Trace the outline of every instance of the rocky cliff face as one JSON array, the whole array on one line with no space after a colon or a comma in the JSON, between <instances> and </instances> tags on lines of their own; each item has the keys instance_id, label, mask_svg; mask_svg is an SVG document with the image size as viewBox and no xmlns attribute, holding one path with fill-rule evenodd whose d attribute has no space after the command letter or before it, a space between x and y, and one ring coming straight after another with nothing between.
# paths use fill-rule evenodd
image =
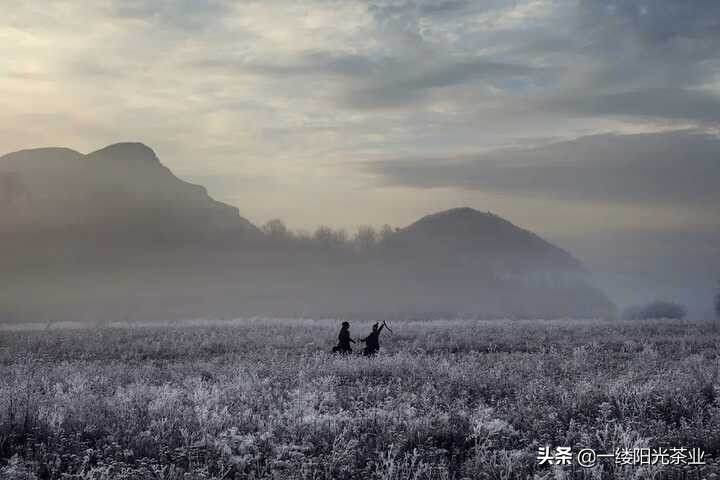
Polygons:
<instances>
[{"instance_id":1,"label":"rocky cliff face","mask_svg":"<svg viewBox=\"0 0 720 480\"><path fill-rule=\"evenodd\" d=\"M129 236L138 242L146 236L149 240L162 234L166 239L215 235L230 233L251 235L260 233L250 222L240 216L237 208L216 201L209 197L205 188L182 181L163 165L151 149L141 143L118 143L86 155L64 148L48 148L20 151L0 157L0 196L5 220L2 229L16 233L25 230L45 231L76 229L94 233L111 232L122 237Z\"/></svg>"}]
</instances>

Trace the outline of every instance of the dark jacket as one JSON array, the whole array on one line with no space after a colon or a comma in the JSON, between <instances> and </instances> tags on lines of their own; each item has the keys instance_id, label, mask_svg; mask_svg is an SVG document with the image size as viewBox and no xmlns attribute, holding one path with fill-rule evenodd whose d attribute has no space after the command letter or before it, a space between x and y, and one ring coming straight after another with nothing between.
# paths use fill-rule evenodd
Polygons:
<instances>
[{"instance_id":1,"label":"dark jacket","mask_svg":"<svg viewBox=\"0 0 720 480\"><path fill-rule=\"evenodd\" d=\"M352 351L350 343L354 343L350 336L349 329L347 328L341 328L338 338L338 346L340 351L344 351L348 352Z\"/></svg>"},{"instance_id":2,"label":"dark jacket","mask_svg":"<svg viewBox=\"0 0 720 480\"><path fill-rule=\"evenodd\" d=\"M379 338L380 334L384 327L382 324L377 330L373 330L363 341L366 343L366 347L364 351L365 354L373 354L380 350Z\"/></svg>"}]
</instances>

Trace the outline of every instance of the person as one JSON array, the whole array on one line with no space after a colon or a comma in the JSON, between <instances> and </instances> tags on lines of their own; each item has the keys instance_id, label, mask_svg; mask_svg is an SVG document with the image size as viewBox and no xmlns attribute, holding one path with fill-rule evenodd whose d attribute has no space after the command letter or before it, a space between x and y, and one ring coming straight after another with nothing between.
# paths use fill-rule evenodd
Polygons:
<instances>
[{"instance_id":1,"label":"person","mask_svg":"<svg viewBox=\"0 0 720 480\"><path fill-rule=\"evenodd\" d=\"M338 336L338 345L333 348L333 353L342 353L347 354L352 353L351 343L355 343L355 341L351 338L349 330L350 325L349 322L345 321L342 323L340 332Z\"/></svg>"},{"instance_id":2,"label":"person","mask_svg":"<svg viewBox=\"0 0 720 480\"><path fill-rule=\"evenodd\" d=\"M380 348L379 339L380 334L386 325L385 320L382 325L378 327L378 323L373 324L372 331L367 337L362 340L367 345L362 353L366 356L370 356L374 355L378 352Z\"/></svg>"}]
</instances>

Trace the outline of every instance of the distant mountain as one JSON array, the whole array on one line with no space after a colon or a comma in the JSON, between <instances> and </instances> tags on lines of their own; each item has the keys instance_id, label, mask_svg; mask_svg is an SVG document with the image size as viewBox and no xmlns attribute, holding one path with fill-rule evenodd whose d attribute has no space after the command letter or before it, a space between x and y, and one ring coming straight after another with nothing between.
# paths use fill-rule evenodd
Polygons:
<instances>
[{"instance_id":1,"label":"distant mountain","mask_svg":"<svg viewBox=\"0 0 720 480\"><path fill-rule=\"evenodd\" d=\"M584 272L581 263L565 251L549 243L530 231L521 228L500 217L489 212L485 213L464 206L429 215L396 232L394 242L405 250L436 258L454 258L462 262L485 262L485 266L507 272L549 271L562 272Z\"/></svg>"},{"instance_id":2,"label":"distant mountain","mask_svg":"<svg viewBox=\"0 0 720 480\"><path fill-rule=\"evenodd\" d=\"M62 231L103 236L116 242L129 241L181 241L229 233L251 235L260 235L259 229L239 215L237 208L216 201L209 197L205 188L180 180L162 165L153 151L142 143L118 143L86 155L66 148L45 148L19 151L0 157L0 214L3 219L0 229L5 232L41 231L45 232Z\"/></svg>"},{"instance_id":3,"label":"distant mountain","mask_svg":"<svg viewBox=\"0 0 720 480\"><path fill-rule=\"evenodd\" d=\"M437 315L463 315L489 317L506 316L522 317L591 316L611 316L615 308L610 300L592 284L590 275L578 260L567 252L553 245L531 232L518 227L496 215L464 207L431 214L395 232L381 249L384 265L394 265L396 271L403 272L393 289L409 314L422 316L427 312Z\"/></svg>"},{"instance_id":4,"label":"distant mountain","mask_svg":"<svg viewBox=\"0 0 720 480\"><path fill-rule=\"evenodd\" d=\"M70 319L107 320L250 315L368 317L372 318L454 316L501 317L609 316L615 307L592 283L579 261L563 250L497 216L468 208L458 208L429 215L388 235L376 245L360 249L341 242L327 242L288 237L281 241L266 235L238 213L238 209L212 199L204 188L178 179L159 160L151 149L140 143L118 143L86 155L63 147L25 150L0 157L0 244L4 253L0 261L0 320Z\"/></svg>"}]
</instances>

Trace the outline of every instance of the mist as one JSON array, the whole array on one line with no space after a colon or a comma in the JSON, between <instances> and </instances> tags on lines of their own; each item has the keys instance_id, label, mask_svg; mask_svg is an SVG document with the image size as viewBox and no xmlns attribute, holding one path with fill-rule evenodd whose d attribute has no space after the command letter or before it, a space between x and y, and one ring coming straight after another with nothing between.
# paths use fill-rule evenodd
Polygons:
<instances>
[{"instance_id":1,"label":"mist","mask_svg":"<svg viewBox=\"0 0 720 480\"><path fill-rule=\"evenodd\" d=\"M116 144L85 155L66 149L38 149L9 154L0 159L5 188L3 241L8 254L3 261L3 274L8 286L3 291L4 318L10 321L80 321L101 322L249 316L397 318L469 317L474 318L514 317L603 316L614 314L614 304L592 284L591 277L579 260L560 248L494 214L467 208L457 208L425 216L409 226L376 228L365 226L352 233L322 225L310 233L293 232L278 219L257 227L240 215L237 209L212 199L204 188L182 181L165 168L151 149L139 143Z\"/></svg>"}]
</instances>

